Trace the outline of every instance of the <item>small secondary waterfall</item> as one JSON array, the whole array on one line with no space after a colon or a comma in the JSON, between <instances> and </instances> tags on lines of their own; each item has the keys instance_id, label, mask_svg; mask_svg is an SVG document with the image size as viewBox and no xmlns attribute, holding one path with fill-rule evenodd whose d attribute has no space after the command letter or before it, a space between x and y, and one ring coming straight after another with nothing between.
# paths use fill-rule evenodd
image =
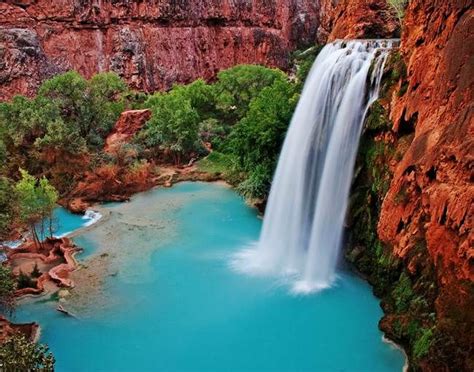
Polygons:
<instances>
[{"instance_id":1,"label":"small secondary waterfall","mask_svg":"<svg viewBox=\"0 0 474 372\"><path fill-rule=\"evenodd\" d=\"M384 65L389 51L395 40L354 40L350 41L337 41L324 47L317 58L310 72L286 136L272 185L260 240L256 248L242 252L233 263L241 270L254 273L283 273L296 275L295 291L308 292L329 286L335 277L335 271L343 233L343 227L357 149L364 120L368 108L377 98Z\"/></svg>"}]
</instances>

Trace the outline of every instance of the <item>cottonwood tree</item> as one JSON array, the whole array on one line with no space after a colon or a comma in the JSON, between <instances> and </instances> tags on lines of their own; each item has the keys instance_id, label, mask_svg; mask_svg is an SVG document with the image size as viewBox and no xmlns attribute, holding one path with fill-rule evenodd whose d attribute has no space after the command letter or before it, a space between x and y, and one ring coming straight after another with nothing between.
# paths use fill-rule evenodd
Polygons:
<instances>
[{"instance_id":1,"label":"cottonwood tree","mask_svg":"<svg viewBox=\"0 0 474 372\"><path fill-rule=\"evenodd\" d=\"M22 178L15 186L15 190L18 198L18 213L21 220L29 226L35 243L38 247L42 246L41 242L45 235L45 223L49 219L49 234L51 237L53 233L52 222L52 214L58 198L58 193L45 177L38 180L23 169L20 170ZM40 221L39 226L36 222ZM37 233L39 229L40 234Z\"/></svg>"}]
</instances>

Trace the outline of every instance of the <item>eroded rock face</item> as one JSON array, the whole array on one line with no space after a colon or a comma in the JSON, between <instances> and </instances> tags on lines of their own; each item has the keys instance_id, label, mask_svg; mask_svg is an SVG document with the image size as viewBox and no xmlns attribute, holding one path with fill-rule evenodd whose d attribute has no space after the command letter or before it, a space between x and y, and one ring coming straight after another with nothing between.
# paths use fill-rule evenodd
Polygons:
<instances>
[{"instance_id":1,"label":"eroded rock face","mask_svg":"<svg viewBox=\"0 0 474 372\"><path fill-rule=\"evenodd\" d=\"M426 0L412 0L406 16L405 29L401 50L407 63L407 88L393 96L391 113L397 133L414 133L414 138L406 154L397 166L392 184L384 203L378 230L382 239L393 244L396 254L403 256L409 251L413 236L425 233L429 250L444 282L455 280L474 280L474 236L473 232L474 192L473 178L474 156L474 88L474 39L472 31L474 26L474 10L469 8L470 1L438 1L437 6ZM407 193L404 202L397 202L396 197L401 192Z\"/></svg>"},{"instance_id":2,"label":"eroded rock face","mask_svg":"<svg viewBox=\"0 0 474 372\"><path fill-rule=\"evenodd\" d=\"M21 334L26 338L32 341L36 341L39 335L39 325L35 323L31 323L19 324L10 323L4 316L0 315L0 344L7 340L10 337L17 334Z\"/></svg>"},{"instance_id":3,"label":"eroded rock face","mask_svg":"<svg viewBox=\"0 0 474 372\"><path fill-rule=\"evenodd\" d=\"M0 49L2 67L0 77L0 101L19 93L32 95L40 82L55 73L73 69L88 77L97 72L111 70L117 72L129 82L132 87L142 90L151 91L170 87L174 82L190 82L198 77L211 78L221 69L241 63L257 63L285 68L288 62L288 53L299 44L307 44L315 41L317 28L319 24L317 2L310 0L213 0L177 1L173 0L132 2L128 1L64 0L59 1L43 0L11 0L0 4Z\"/></svg>"},{"instance_id":4,"label":"eroded rock face","mask_svg":"<svg viewBox=\"0 0 474 372\"><path fill-rule=\"evenodd\" d=\"M392 248L394 254L403 259L409 270L417 276L419 249L427 249L434 268L439 290L436 306L437 327L450 337L435 346L433 358L429 359L424 367L428 370L468 370L472 368L472 359L459 353L467 351L472 343L473 307L474 301L473 287L474 277L474 177L474 94L474 12L471 0L450 1L411 0L406 14L401 51L407 66L407 78L392 97L391 112L395 131L401 135L411 135L413 139L406 153L396 166L392 183L383 203L378 229L379 237Z\"/></svg>"},{"instance_id":5,"label":"eroded rock face","mask_svg":"<svg viewBox=\"0 0 474 372\"><path fill-rule=\"evenodd\" d=\"M130 110L122 112L112 131L106 139L105 147L105 151L110 153L115 151L121 144L125 144L134 134L138 132L151 117L151 111L147 109L141 110Z\"/></svg>"},{"instance_id":6,"label":"eroded rock face","mask_svg":"<svg viewBox=\"0 0 474 372\"><path fill-rule=\"evenodd\" d=\"M396 36L399 32L399 26L393 12L388 6L386 0L322 0L320 10L320 24L318 30L318 40L321 42L332 41L336 39L377 38L391 38Z\"/></svg>"}]
</instances>

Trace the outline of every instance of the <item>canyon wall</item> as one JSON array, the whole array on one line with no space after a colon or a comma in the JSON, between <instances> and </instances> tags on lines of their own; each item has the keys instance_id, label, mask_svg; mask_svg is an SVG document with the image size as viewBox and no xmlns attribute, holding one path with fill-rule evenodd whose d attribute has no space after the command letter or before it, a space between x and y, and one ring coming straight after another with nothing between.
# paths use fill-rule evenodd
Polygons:
<instances>
[{"instance_id":1,"label":"canyon wall","mask_svg":"<svg viewBox=\"0 0 474 372\"><path fill-rule=\"evenodd\" d=\"M391 113L395 132L405 135L412 133L413 139L405 155L396 168L393 181L384 202L378 230L380 237L394 247L395 254L402 257L407 254L418 236L425 235L428 250L438 270L441 282L446 285L451 281L474 280L474 236L473 232L474 192L473 178L474 156L474 11L469 0L450 1L412 0L407 11L401 48L402 55L407 65L406 83L392 96ZM405 194L403 203L397 202L396 195Z\"/></svg>"},{"instance_id":2,"label":"canyon wall","mask_svg":"<svg viewBox=\"0 0 474 372\"><path fill-rule=\"evenodd\" d=\"M474 366L472 350L474 329L474 233L474 11L471 0L410 0L404 16L400 49L394 51L387 63L380 100L372 106L361 145L359 166L366 171L356 181L353 198L358 200L352 211L352 245L348 249L347 256L368 278L381 298L385 314L380 324L381 329L390 337L404 346L409 356L412 371L471 371ZM329 39L340 33L353 35L363 23L357 22L349 8L340 18L336 10Z\"/></svg>"},{"instance_id":3,"label":"canyon wall","mask_svg":"<svg viewBox=\"0 0 474 372\"><path fill-rule=\"evenodd\" d=\"M320 13L319 17L320 23L318 27L317 35L320 42L331 41L338 39L373 38L389 38L398 37L400 32L400 28L393 11L388 5L386 0L321 0Z\"/></svg>"},{"instance_id":4,"label":"canyon wall","mask_svg":"<svg viewBox=\"0 0 474 372\"><path fill-rule=\"evenodd\" d=\"M124 77L133 88L150 91L167 88L176 82L190 82L198 77L211 78L220 70L240 63L256 63L283 68L287 68L289 52L298 45L314 43L319 22L317 1L311 0L145 0L140 1L118 0L9 0L0 4L0 100L5 100L18 93L33 95L41 81L57 73L73 69L88 77L98 72L112 70Z\"/></svg>"}]
</instances>

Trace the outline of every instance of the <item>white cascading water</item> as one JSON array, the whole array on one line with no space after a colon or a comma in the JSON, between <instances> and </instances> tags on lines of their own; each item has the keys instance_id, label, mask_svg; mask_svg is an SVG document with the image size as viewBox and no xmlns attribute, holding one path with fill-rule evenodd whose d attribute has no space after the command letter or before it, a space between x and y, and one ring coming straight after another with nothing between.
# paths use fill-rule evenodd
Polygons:
<instances>
[{"instance_id":1,"label":"white cascading water","mask_svg":"<svg viewBox=\"0 0 474 372\"><path fill-rule=\"evenodd\" d=\"M392 40L355 40L351 41L339 41L326 45L313 64L287 133L273 181L259 243L256 247L239 253L233 262L234 268L249 273L282 273L296 276L295 292L309 292L327 287L334 281L339 250L342 243L343 227L359 140L365 116L370 105L377 99L384 66L389 50L396 41Z\"/></svg>"}]
</instances>

